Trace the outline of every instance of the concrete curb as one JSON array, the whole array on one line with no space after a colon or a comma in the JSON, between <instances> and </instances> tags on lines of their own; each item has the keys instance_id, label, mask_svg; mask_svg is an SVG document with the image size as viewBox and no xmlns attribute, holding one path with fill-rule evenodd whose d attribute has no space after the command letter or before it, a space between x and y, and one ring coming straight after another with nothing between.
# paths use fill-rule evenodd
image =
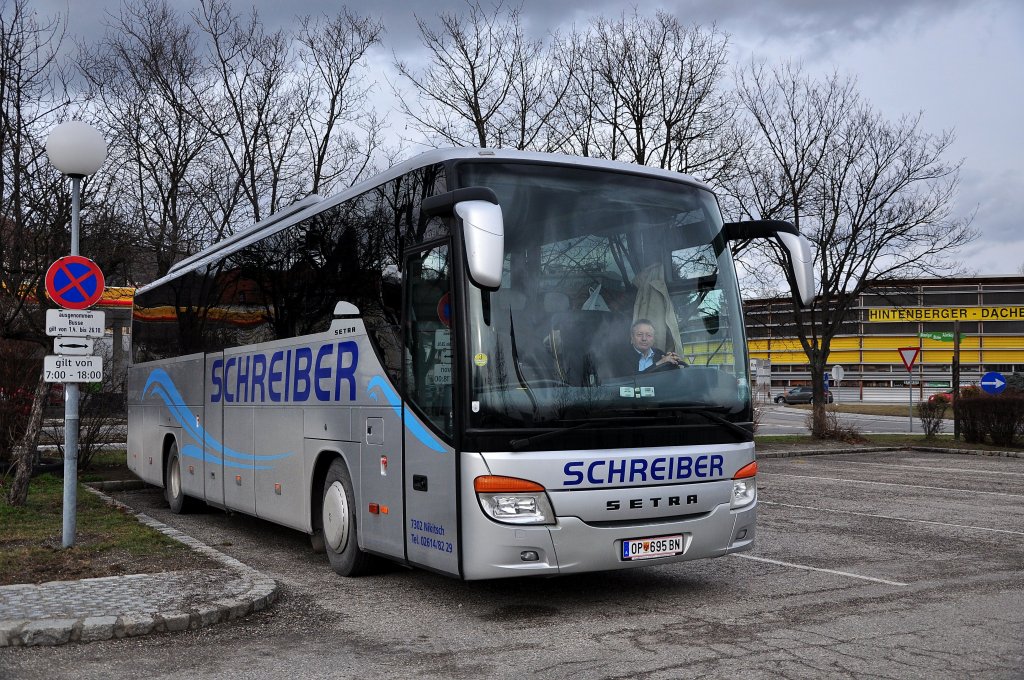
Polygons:
<instances>
[{"instance_id":1,"label":"concrete curb","mask_svg":"<svg viewBox=\"0 0 1024 680\"><path fill-rule=\"evenodd\" d=\"M110 491L117 491L140 490L151 486L142 480L110 480L108 481L85 482L86 486L101 492ZM108 500L113 501L113 499Z\"/></svg>"},{"instance_id":2,"label":"concrete curb","mask_svg":"<svg viewBox=\"0 0 1024 680\"><path fill-rule=\"evenodd\" d=\"M86 487L87 491L98 496L109 504L135 516L142 523L208 557L233 574L232 588L222 588L222 594L210 593L206 598L179 609L165 609L144 612L130 611L114 616L82 616L75 618L53 618L41 613L38 618L14 620L0 620L0 647L51 645L129 637L156 633L192 630L239 618L268 607L278 596L278 587L275 581L246 565L154 519L136 511L93 488ZM160 574L138 574L68 582L56 582L38 585L26 584L0 587L0 595L31 596L49 587L75 588L77 584L102 591L106 587L131 584L138 587L141 581L152 580L155 587L160 583Z\"/></svg>"},{"instance_id":3,"label":"concrete curb","mask_svg":"<svg viewBox=\"0 0 1024 680\"><path fill-rule=\"evenodd\" d=\"M839 448L757 452L755 448L757 459L788 458L808 456L847 454L872 453L903 451L910 450L919 452L964 455L1017 458L1024 458L1024 451L960 449L936 446L892 446L888 447L857 447Z\"/></svg>"},{"instance_id":4,"label":"concrete curb","mask_svg":"<svg viewBox=\"0 0 1024 680\"><path fill-rule=\"evenodd\" d=\"M906 447L912 450L922 452L985 456L994 457L1024 458L1024 452L1020 451L998 450L985 450L963 449L923 446Z\"/></svg>"},{"instance_id":5,"label":"concrete curb","mask_svg":"<svg viewBox=\"0 0 1024 680\"><path fill-rule=\"evenodd\" d=\"M817 449L774 451L761 452L757 450L755 444L755 454L758 459L773 458L788 458L810 456L861 453L870 453L887 452L903 450L907 450L908 447L878 447Z\"/></svg>"}]
</instances>

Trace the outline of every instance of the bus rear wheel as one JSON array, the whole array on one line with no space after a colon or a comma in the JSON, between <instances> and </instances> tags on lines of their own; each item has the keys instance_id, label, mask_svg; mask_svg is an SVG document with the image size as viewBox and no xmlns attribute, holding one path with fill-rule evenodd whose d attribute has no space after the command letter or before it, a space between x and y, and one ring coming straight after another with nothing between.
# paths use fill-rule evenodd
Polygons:
<instances>
[{"instance_id":1,"label":"bus rear wheel","mask_svg":"<svg viewBox=\"0 0 1024 680\"><path fill-rule=\"evenodd\" d=\"M325 479L323 489L321 529L325 551L335 572L343 576L357 576L369 573L372 567L373 558L358 547L358 536L355 499L351 477L342 459L337 459L332 462Z\"/></svg>"},{"instance_id":2,"label":"bus rear wheel","mask_svg":"<svg viewBox=\"0 0 1024 680\"><path fill-rule=\"evenodd\" d=\"M194 506L194 501L184 494L182 483L180 459L177 444L172 442L167 454L165 472L165 487L164 494L170 509L173 513L178 514L189 512Z\"/></svg>"}]
</instances>

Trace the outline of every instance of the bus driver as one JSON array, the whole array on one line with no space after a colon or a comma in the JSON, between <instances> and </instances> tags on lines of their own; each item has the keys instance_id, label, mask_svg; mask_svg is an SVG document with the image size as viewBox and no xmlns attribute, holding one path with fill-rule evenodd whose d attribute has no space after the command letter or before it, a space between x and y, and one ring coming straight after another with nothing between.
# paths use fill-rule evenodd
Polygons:
<instances>
[{"instance_id":1,"label":"bus driver","mask_svg":"<svg viewBox=\"0 0 1024 680\"><path fill-rule=\"evenodd\" d=\"M653 322L647 319L638 319L632 325L630 331L630 349L624 349L613 358L616 375L629 375L685 366L685 362L674 352L666 352L654 347L654 327Z\"/></svg>"}]
</instances>

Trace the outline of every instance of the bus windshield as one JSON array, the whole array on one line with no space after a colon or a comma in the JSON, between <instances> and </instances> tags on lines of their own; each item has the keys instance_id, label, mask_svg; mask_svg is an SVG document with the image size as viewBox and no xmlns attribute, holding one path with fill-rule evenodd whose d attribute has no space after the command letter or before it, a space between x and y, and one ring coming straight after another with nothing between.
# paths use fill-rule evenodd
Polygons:
<instances>
[{"instance_id":1,"label":"bus windshield","mask_svg":"<svg viewBox=\"0 0 1024 680\"><path fill-rule=\"evenodd\" d=\"M731 420L749 412L746 348L737 283L717 201L710 191L681 181L608 170L502 161L498 162L461 162L457 167L460 186L486 186L496 191L504 218L505 258L501 287L492 293L467 284L469 346L465 360L471 379L467 418L471 429L575 427L592 419L642 416L688 410Z\"/></svg>"}]
</instances>

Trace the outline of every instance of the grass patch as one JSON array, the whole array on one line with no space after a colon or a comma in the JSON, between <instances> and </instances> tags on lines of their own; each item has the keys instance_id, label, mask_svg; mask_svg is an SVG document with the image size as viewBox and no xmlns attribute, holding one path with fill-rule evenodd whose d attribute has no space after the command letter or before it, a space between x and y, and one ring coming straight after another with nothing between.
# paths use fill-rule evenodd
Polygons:
<instances>
[{"instance_id":1,"label":"grass patch","mask_svg":"<svg viewBox=\"0 0 1024 680\"><path fill-rule=\"evenodd\" d=\"M127 468L126 453L124 449L99 452L94 455L87 470L80 471L79 478L81 482L86 482L117 480L134 480L139 479Z\"/></svg>"},{"instance_id":2,"label":"grass patch","mask_svg":"<svg viewBox=\"0 0 1024 680\"><path fill-rule=\"evenodd\" d=\"M909 417L909 403L897 404L868 404L854 403L829 404L826 408L839 413L846 413L870 415ZM810 404L794 404L787 407L808 411L812 409ZM944 420L952 420L952 408L948 408ZM915 407L915 423L919 423Z\"/></svg>"},{"instance_id":3,"label":"grass patch","mask_svg":"<svg viewBox=\"0 0 1024 680\"><path fill-rule=\"evenodd\" d=\"M140 573L151 573L199 565L208 566L212 564L180 543L138 522L132 515L110 505L79 487L77 507L77 529L74 547L62 548L63 479L51 474L44 474L32 480L27 504L23 507L13 507L0 498L0 585Z\"/></svg>"}]
</instances>

